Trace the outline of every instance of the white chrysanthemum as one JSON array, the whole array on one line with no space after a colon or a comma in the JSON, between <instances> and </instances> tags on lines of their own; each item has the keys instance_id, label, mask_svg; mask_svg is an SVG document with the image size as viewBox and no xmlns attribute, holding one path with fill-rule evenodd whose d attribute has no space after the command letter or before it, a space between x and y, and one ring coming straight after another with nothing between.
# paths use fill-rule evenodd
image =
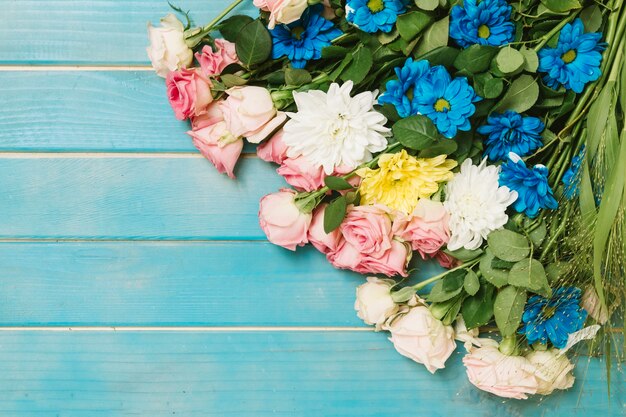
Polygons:
<instances>
[{"instance_id":1,"label":"white chrysanthemum","mask_svg":"<svg viewBox=\"0 0 626 417\"><path fill-rule=\"evenodd\" d=\"M506 212L507 207L517 199L517 191L511 191L507 186L500 186L498 181L500 168L496 166L486 166L486 158L477 166L472 164L471 159L466 159L461 166L460 170L446 186L446 199L444 206L450 214L449 224L451 237L447 245L449 250L456 250L462 248L473 250L479 248L490 232L502 228L508 220Z\"/></svg>"},{"instance_id":2,"label":"white chrysanthemum","mask_svg":"<svg viewBox=\"0 0 626 417\"><path fill-rule=\"evenodd\" d=\"M383 125L388 121L383 115L373 110L373 106L376 102L376 92L364 92L353 97L349 96L353 86L352 80L340 85L332 83L327 93L317 90L305 92L294 92L293 96L298 109L297 113L287 113L290 119L284 127L283 141L288 148L287 155L292 158L303 156L311 163L317 166L323 166L325 173L329 175L339 166L352 169L372 159L372 153L379 152L386 148L389 129Z\"/></svg>"}]
</instances>

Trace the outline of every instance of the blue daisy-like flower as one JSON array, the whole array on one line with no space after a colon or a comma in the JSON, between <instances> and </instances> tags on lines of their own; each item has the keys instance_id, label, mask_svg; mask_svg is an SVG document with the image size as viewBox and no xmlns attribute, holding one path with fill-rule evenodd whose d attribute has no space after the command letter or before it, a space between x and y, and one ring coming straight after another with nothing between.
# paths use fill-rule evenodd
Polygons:
<instances>
[{"instance_id":1,"label":"blue daisy-like flower","mask_svg":"<svg viewBox=\"0 0 626 417\"><path fill-rule=\"evenodd\" d=\"M342 34L341 30L335 27L332 22L322 17L323 6L320 4L307 8L299 20L287 25L278 25L270 31L273 43L272 58L276 59L286 55L290 61L293 68L304 68L308 61L321 58L321 52L324 47L331 45L331 41Z\"/></svg>"},{"instance_id":2,"label":"blue daisy-like flower","mask_svg":"<svg viewBox=\"0 0 626 417\"><path fill-rule=\"evenodd\" d=\"M415 91L416 82L421 78L430 76L431 68L427 60L413 61L412 58L408 58L403 66L395 68L397 79L392 79L386 83L386 92L380 96L378 100L380 104L388 103L394 105L400 117L404 118L417 113L416 107L413 103L415 95L420 93Z\"/></svg>"},{"instance_id":3,"label":"blue daisy-like flower","mask_svg":"<svg viewBox=\"0 0 626 417\"><path fill-rule=\"evenodd\" d=\"M573 157L570 166L563 175L562 182L564 186L564 196L569 200L571 200L579 195L579 185L581 178L581 168L585 153L585 146L583 145L580 150L578 154Z\"/></svg>"},{"instance_id":4,"label":"blue daisy-like flower","mask_svg":"<svg viewBox=\"0 0 626 417\"><path fill-rule=\"evenodd\" d=\"M520 213L524 213L530 218L536 217L540 209L556 209L558 204L548 183L548 168L542 165L536 165L531 169L527 168L523 160L516 154L511 152L509 155L509 160L502 164L499 182L501 186L506 186L510 189L518 192L518 197L513 206L516 211Z\"/></svg>"},{"instance_id":5,"label":"blue daisy-like flower","mask_svg":"<svg viewBox=\"0 0 626 417\"><path fill-rule=\"evenodd\" d=\"M451 12L450 31L449 29L450 37L454 39L458 45L464 48L474 44L495 46L499 46L507 44L513 41L515 33L515 27L511 20L512 7L504 0L483 0L479 2L476 0L465 0L463 7L457 5L452 8Z\"/></svg>"},{"instance_id":6,"label":"blue daisy-like flower","mask_svg":"<svg viewBox=\"0 0 626 417\"><path fill-rule=\"evenodd\" d=\"M403 0L348 0L346 4L346 20L356 26L363 31L369 33L374 33L379 31L388 33L392 30L399 14L405 13L406 6Z\"/></svg>"},{"instance_id":7,"label":"blue daisy-like flower","mask_svg":"<svg viewBox=\"0 0 626 417\"><path fill-rule=\"evenodd\" d=\"M584 33L584 27L581 19L577 19L572 23L566 24L560 32L557 46L553 48L545 47L539 51L539 64L538 71L546 74L543 79L546 85L551 88L558 89L562 84L566 89L581 93L585 85L590 82L595 81L601 76L600 65L602 58L601 52L605 49L606 44L600 42L602 33Z\"/></svg>"},{"instance_id":8,"label":"blue daisy-like flower","mask_svg":"<svg viewBox=\"0 0 626 417\"><path fill-rule=\"evenodd\" d=\"M558 349L565 347L569 334L582 329L588 313L579 305L580 301L581 290L575 287L562 287L555 290L551 298L545 298L537 295L530 297L525 307L522 319L523 324L519 331L520 334L524 334L530 344L537 342L545 344L549 341Z\"/></svg>"},{"instance_id":9,"label":"blue daisy-like flower","mask_svg":"<svg viewBox=\"0 0 626 417\"><path fill-rule=\"evenodd\" d=\"M525 156L537 149L543 144L541 134L545 127L544 123L539 118L533 117L524 117L513 111L507 111L502 114L495 113L489 116L485 125L481 126L477 129L478 133L488 136L484 143L486 146L485 153L491 161L505 160L510 152L514 153L521 156Z\"/></svg>"}]
</instances>

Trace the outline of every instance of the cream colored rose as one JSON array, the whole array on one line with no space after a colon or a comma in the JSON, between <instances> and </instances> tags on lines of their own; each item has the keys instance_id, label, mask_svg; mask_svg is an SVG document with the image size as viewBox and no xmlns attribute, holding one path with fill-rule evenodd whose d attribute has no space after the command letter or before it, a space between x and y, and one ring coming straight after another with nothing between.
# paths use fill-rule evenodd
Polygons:
<instances>
[{"instance_id":1,"label":"cream colored rose","mask_svg":"<svg viewBox=\"0 0 626 417\"><path fill-rule=\"evenodd\" d=\"M173 14L169 14L160 20L162 26L158 27L153 27L151 23L148 23L148 33L150 41L150 45L147 49L147 53L157 74L162 77L166 77L170 71L175 71L188 66L192 63L193 57L193 51L186 45L184 37L184 26Z\"/></svg>"},{"instance_id":2,"label":"cream colored rose","mask_svg":"<svg viewBox=\"0 0 626 417\"><path fill-rule=\"evenodd\" d=\"M398 307L391 297L391 288L392 284L387 280L382 280L375 277L368 277L367 282L357 287L356 294L355 309L359 318L361 318L366 324L379 326L383 324L385 320L397 311Z\"/></svg>"},{"instance_id":3,"label":"cream colored rose","mask_svg":"<svg viewBox=\"0 0 626 417\"><path fill-rule=\"evenodd\" d=\"M569 360L566 355L558 355L558 349L551 349L543 351L534 351L526 356L529 362L536 367L535 375L538 385L537 394L545 395L549 395L555 390L564 390L572 387L574 383L575 379L572 373L574 366Z\"/></svg>"},{"instance_id":4,"label":"cream colored rose","mask_svg":"<svg viewBox=\"0 0 626 417\"><path fill-rule=\"evenodd\" d=\"M445 362L456 348L453 327L445 325L434 317L426 306L417 306L410 309L407 314L393 322L389 329L391 336L389 340L393 342L394 346L399 353L417 362L425 365L429 372L433 373L438 369L445 368Z\"/></svg>"},{"instance_id":5,"label":"cream colored rose","mask_svg":"<svg viewBox=\"0 0 626 417\"><path fill-rule=\"evenodd\" d=\"M600 324L605 324L608 320L608 316L606 308L604 308L595 290L592 286L588 286L585 290L581 298L581 306L587 311L590 316Z\"/></svg>"},{"instance_id":6,"label":"cream colored rose","mask_svg":"<svg viewBox=\"0 0 626 417\"><path fill-rule=\"evenodd\" d=\"M253 4L260 9L270 13L268 25L268 29L274 29L276 24L289 24L299 19L306 8L307 8L308 4L307 0L254 0Z\"/></svg>"}]
</instances>

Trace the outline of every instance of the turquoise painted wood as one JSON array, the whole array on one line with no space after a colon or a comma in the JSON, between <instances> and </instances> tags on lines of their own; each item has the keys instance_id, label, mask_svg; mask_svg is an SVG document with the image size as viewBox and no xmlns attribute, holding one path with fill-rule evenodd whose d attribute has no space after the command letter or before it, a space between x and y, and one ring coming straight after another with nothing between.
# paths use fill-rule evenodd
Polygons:
<instances>
[{"instance_id":1,"label":"turquoise painted wood","mask_svg":"<svg viewBox=\"0 0 626 417\"><path fill-rule=\"evenodd\" d=\"M75 332L71 333L41 332L5 332L0 335L0 373L4 381L11 381L0 392L0 414L24 417L55 415L67 417L116 416L172 416L199 417L248 416L252 417L291 416L307 417L388 416L403 417L426 416L510 417L535 416L566 417L575 416L619 416L625 411L624 398L616 395L608 399L604 371L597 367L589 367L586 383L566 392L560 392L540 402L535 398L526 402L496 400L488 394L475 390L467 381L460 361L461 351L452 358L450 367L431 376L424 367L397 355L383 334L344 332L269 332L186 333L180 332ZM585 372L585 359L580 359L579 376ZM622 387L625 381L614 378L614 389Z\"/></svg>"},{"instance_id":2,"label":"turquoise painted wood","mask_svg":"<svg viewBox=\"0 0 626 417\"><path fill-rule=\"evenodd\" d=\"M0 0L1 19L0 32L0 64L97 64L112 65L119 64L144 65L149 63L145 50L147 44L146 25L149 20L157 24L159 19L170 11L166 0L98 0L94 1L82 0ZM217 0L179 0L173 3L187 10L192 10L192 16L199 25L206 24L221 11L229 3ZM238 13L255 13L250 1L238 9Z\"/></svg>"}]
</instances>

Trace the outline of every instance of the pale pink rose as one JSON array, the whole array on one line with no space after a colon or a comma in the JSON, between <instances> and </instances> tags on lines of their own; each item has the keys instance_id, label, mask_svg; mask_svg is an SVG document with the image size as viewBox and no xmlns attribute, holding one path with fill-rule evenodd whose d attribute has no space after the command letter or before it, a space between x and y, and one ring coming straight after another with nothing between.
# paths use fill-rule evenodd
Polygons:
<instances>
[{"instance_id":1,"label":"pale pink rose","mask_svg":"<svg viewBox=\"0 0 626 417\"><path fill-rule=\"evenodd\" d=\"M391 248L391 242L393 238L392 227L392 222L388 212L385 207L377 205L369 206L353 206L349 208L346 216L339 228L346 242L353 246L356 250L365 255L380 256Z\"/></svg>"},{"instance_id":2,"label":"pale pink rose","mask_svg":"<svg viewBox=\"0 0 626 417\"><path fill-rule=\"evenodd\" d=\"M443 268L450 269L454 268L461 265L463 263L462 262L455 258L442 251L438 251L434 256L434 257L437 261Z\"/></svg>"},{"instance_id":3,"label":"pale pink rose","mask_svg":"<svg viewBox=\"0 0 626 417\"><path fill-rule=\"evenodd\" d=\"M321 188L324 184L325 173L322 166L316 167L305 158L301 156L294 158L287 158L283 161L281 166L277 169L277 173L283 177L286 181L289 184L299 191L312 191Z\"/></svg>"},{"instance_id":4,"label":"pale pink rose","mask_svg":"<svg viewBox=\"0 0 626 417\"><path fill-rule=\"evenodd\" d=\"M230 131L236 136L242 136L247 138L250 143L259 143L277 129L286 119L286 114L283 112L277 112L268 90L264 88L255 86L244 86L242 87L233 87L226 91L228 95L227 99L221 103L221 109Z\"/></svg>"},{"instance_id":5,"label":"pale pink rose","mask_svg":"<svg viewBox=\"0 0 626 417\"><path fill-rule=\"evenodd\" d=\"M374 277L368 277L367 282L356 288L356 298L354 307L357 312L357 316L363 320L367 325L376 325L378 330L387 319L398 310L398 306L394 301L391 295L391 288L395 281L389 280L384 280Z\"/></svg>"},{"instance_id":6,"label":"pale pink rose","mask_svg":"<svg viewBox=\"0 0 626 417\"><path fill-rule=\"evenodd\" d=\"M565 354L559 354L559 349L549 349L544 351L539 350L533 351L526 356L530 363L534 365L536 369L535 374L538 384L537 394L544 395L549 395L555 390L563 390L571 388L575 382L575 378L572 372L574 367Z\"/></svg>"},{"instance_id":7,"label":"pale pink rose","mask_svg":"<svg viewBox=\"0 0 626 417\"><path fill-rule=\"evenodd\" d=\"M259 219L260 225L270 242L288 249L294 251L297 246L304 246L308 241L307 236L312 217L311 213L302 213L295 204L295 197L296 193L292 190L287 189L283 189L278 192L264 196L260 202Z\"/></svg>"},{"instance_id":8,"label":"pale pink rose","mask_svg":"<svg viewBox=\"0 0 626 417\"><path fill-rule=\"evenodd\" d=\"M282 129L277 132L268 140L260 144L257 148L257 154L259 158L267 162L273 162L278 164L282 164L287 157L287 147L284 143L282 139L283 135L283 131Z\"/></svg>"},{"instance_id":9,"label":"pale pink rose","mask_svg":"<svg viewBox=\"0 0 626 417\"><path fill-rule=\"evenodd\" d=\"M327 253L327 258L332 265L340 269L347 269L364 274L383 274L389 276L401 275L406 277L408 274L406 270L411 254L409 247L405 243L394 240L391 241L391 247L386 251L380 254L375 255L362 253L348 242L342 236L339 244L336 250Z\"/></svg>"},{"instance_id":10,"label":"pale pink rose","mask_svg":"<svg viewBox=\"0 0 626 417\"><path fill-rule=\"evenodd\" d=\"M445 325L434 317L428 308L424 306L417 306L410 309L408 313L392 323L390 329L391 335L389 339L400 354L424 365L430 373L434 373L439 369L445 368L445 363L456 347L453 327Z\"/></svg>"},{"instance_id":11,"label":"pale pink rose","mask_svg":"<svg viewBox=\"0 0 626 417\"><path fill-rule=\"evenodd\" d=\"M166 76L167 96L177 119L184 120L190 117L199 116L206 112L208 106L213 100L211 93L211 83L197 68L187 69L183 68L179 70L170 72Z\"/></svg>"},{"instance_id":12,"label":"pale pink rose","mask_svg":"<svg viewBox=\"0 0 626 417\"><path fill-rule=\"evenodd\" d=\"M337 228L329 233L324 232L324 211L328 204L322 203L315 209L308 233L308 239L311 244L322 253L327 254L330 252L336 251L339 245L342 236Z\"/></svg>"},{"instance_id":13,"label":"pale pink rose","mask_svg":"<svg viewBox=\"0 0 626 417\"><path fill-rule=\"evenodd\" d=\"M581 298L581 306L587 311L590 316L600 324L603 324L607 322L609 317L608 316L607 310L602 304L595 290L592 286L588 286L585 290Z\"/></svg>"},{"instance_id":14,"label":"pale pink rose","mask_svg":"<svg viewBox=\"0 0 626 417\"><path fill-rule=\"evenodd\" d=\"M404 230L399 235L405 240L411 242L412 249L416 251L421 255L422 259L426 259L435 255L448 241L450 237L450 233L448 225L449 216L442 203L433 201L428 199L420 199L416 205L415 209L405 220Z\"/></svg>"},{"instance_id":15,"label":"pale pink rose","mask_svg":"<svg viewBox=\"0 0 626 417\"><path fill-rule=\"evenodd\" d=\"M235 44L223 39L215 39L215 45L216 49L214 52L210 45L206 45L202 48L201 53L196 53L195 56L200 65L203 73L208 77L220 75L226 66L239 62L235 48Z\"/></svg>"},{"instance_id":16,"label":"pale pink rose","mask_svg":"<svg viewBox=\"0 0 626 417\"><path fill-rule=\"evenodd\" d=\"M525 358L520 356L508 356L500 352L497 347L489 346L485 346L474 349L463 358L463 362L466 368L469 381L478 388L504 398L527 399L529 394L535 394L538 389L538 383L535 377L536 367Z\"/></svg>"},{"instance_id":17,"label":"pale pink rose","mask_svg":"<svg viewBox=\"0 0 626 417\"><path fill-rule=\"evenodd\" d=\"M174 14L169 14L162 18L160 27L153 27L151 23L148 23L148 33L151 45L147 48L147 52L153 67L158 75L165 78L170 71L174 71L191 65L193 58L193 51L186 45L184 31L184 25L178 20Z\"/></svg>"},{"instance_id":18,"label":"pale pink rose","mask_svg":"<svg viewBox=\"0 0 626 417\"><path fill-rule=\"evenodd\" d=\"M213 125L224 120L224 118L219 105L220 101L213 101L207 106L206 111L200 115L190 117L191 125L193 130L201 129L208 126Z\"/></svg>"},{"instance_id":19,"label":"pale pink rose","mask_svg":"<svg viewBox=\"0 0 626 417\"><path fill-rule=\"evenodd\" d=\"M289 24L299 19L308 5L307 0L254 0L253 3L257 8L270 13L268 25L268 29L274 29L276 24Z\"/></svg>"}]
</instances>

